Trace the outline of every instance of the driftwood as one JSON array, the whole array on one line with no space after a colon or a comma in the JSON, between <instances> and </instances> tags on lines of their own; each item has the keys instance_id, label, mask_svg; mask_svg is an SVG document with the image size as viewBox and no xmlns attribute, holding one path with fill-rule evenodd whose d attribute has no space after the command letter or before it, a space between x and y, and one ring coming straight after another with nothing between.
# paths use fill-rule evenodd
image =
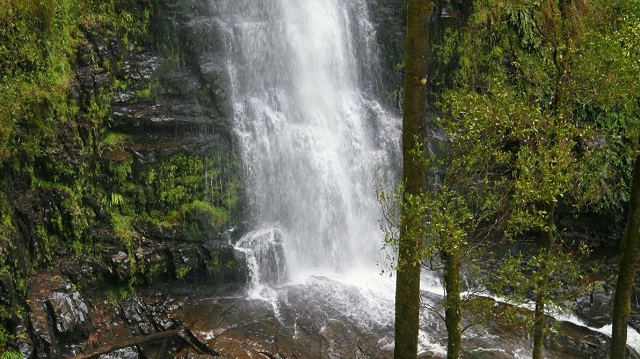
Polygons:
<instances>
[{"instance_id":1,"label":"driftwood","mask_svg":"<svg viewBox=\"0 0 640 359\"><path fill-rule=\"evenodd\" d=\"M167 340L173 337L177 336L184 340L187 344L200 354L208 354L216 356L219 356L219 353L200 341L190 330L186 328L175 329L132 338L120 342L116 344L108 345L73 357L70 359L89 359L96 358L101 355L110 353L116 350L122 349L160 340Z\"/></svg>"},{"instance_id":2,"label":"driftwood","mask_svg":"<svg viewBox=\"0 0 640 359\"><path fill-rule=\"evenodd\" d=\"M186 327L184 327L179 331L178 335L188 344L200 354L207 354L215 356L220 356L220 354L201 341Z\"/></svg>"}]
</instances>

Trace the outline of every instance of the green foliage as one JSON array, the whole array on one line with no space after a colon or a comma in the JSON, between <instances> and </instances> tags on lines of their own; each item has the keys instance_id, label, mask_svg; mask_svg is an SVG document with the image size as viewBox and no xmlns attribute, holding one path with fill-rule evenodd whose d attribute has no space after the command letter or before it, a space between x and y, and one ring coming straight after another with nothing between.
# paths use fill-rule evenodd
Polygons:
<instances>
[{"instance_id":1,"label":"green foliage","mask_svg":"<svg viewBox=\"0 0 640 359\"><path fill-rule=\"evenodd\" d=\"M146 31L150 12L144 12L144 18L137 19L130 13L116 9L114 1L84 0L80 1L62 0L4 0L0 9L0 163L4 162L13 155L28 147L23 142L17 141L15 132L23 126L31 129L37 128L40 133L51 133L75 114L76 110L73 104L68 101L67 92L73 81L74 74L72 67L77 46L84 40L80 28L102 27L107 33L118 34L128 43L130 38Z\"/></svg>"},{"instance_id":2,"label":"green foliage","mask_svg":"<svg viewBox=\"0 0 640 359\"><path fill-rule=\"evenodd\" d=\"M177 268L176 273L176 278L180 279L185 277L186 275L191 269L190 267L185 265L186 266L184 266Z\"/></svg>"},{"instance_id":3,"label":"green foliage","mask_svg":"<svg viewBox=\"0 0 640 359\"><path fill-rule=\"evenodd\" d=\"M78 100L68 95L75 81L76 52L79 45L86 43L85 33L98 33L125 43L124 49L139 35L146 31L150 18L148 9L137 16L124 10L114 1L82 0L3 0L0 6L0 276L11 278L20 301L26 294L27 274L37 267L48 266L61 254L71 250L80 257L96 254L97 245L91 238L92 229L97 223L94 211L98 211L98 202L107 197L103 188L103 175L94 160L103 152L121 150L127 136L107 133L103 127L113 124L109 117L114 91L128 85L125 81L115 81L107 88L98 89L91 97ZM131 249L135 240L131 217L122 215L110 217L116 230ZM10 327L0 329L0 350L2 358L23 357L20 353L6 351L6 343L15 340ZM13 313L18 303L0 307L0 321L4 323L20 314ZM131 166L130 162L112 168L116 179L130 179ZM16 228L15 208L19 206L27 215L27 226L18 232ZM119 59L94 64L111 77ZM114 208L126 207L125 197L110 192Z\"/></svg>"},{"instance_id":4,"label":"green foliage","mask_svg":"<svg viewBox=\"0 0 640 359\"><path fill-rule=\"evenodd\" d=\"M133 254L134 249L137 248L136 243L134 242L136 234L132 224L132 218L128 216L121 215L116 212L113 212L111 218L111 224L117 236L121 239L123 243L130 253L129 254L130 260L135 261L135 256Z\"/></svg>"},{"instance_id":5,"label":"green foliage","mask_svg":"<svg viewBox=\"0 0 640 359\"><path fill-rule=\"evenodd\" d=\"M578 209L621 210L628 199L628 182L632 159L637 152L640 76L637 56L640 8L638 3L597 1L589 4L579 0L563 2L570 5L562 8L557 1L519 1L481 0L474 3L474 11L467 28L460 32L447 32L441 45L436 48L442 66L457 63L454 85L439 95L438 104L441 114L437 126L446 133L442 143L431 143L431 154L414 151L437 175L432 189L409 200L402 210L425 216L423 259L435 269L443 266L442 259L461 255L464 272L482 274L477 281L479 289L486 288L507 298L513 303L545 305L564 303L584 282L577 262L589 252L582 246L566 242L556 223L555 209L561 205ZM537 240L525 250L514 249L500 257L484 250L493 246L518 243L524 238ZM395 196L382 193L379 197L387 212L386 219L396 221L400 209L398 204L383 204ZM516 305L508 316L533 325L533 315L524 315ZM387 232L387 240L397 244L397 228ZM561 286L573 289L565 293L559 290ZM466 308L481 310L474 304Z\"/></svg>"},{"instance_id":6,"label":"green foliage","mask_svg":"<svg viewBox=\"0 0 640 359\"><path fill-rule=\"evenodd\" d=\"M160 83L158 78L153 78L147 85L147 86L143 88L136 91L136 97L141 100L148 101L155 98L161 93L162 87Z\"/></svg>"},{"instance_id":7,"label":"green foliage","mask_svg":"<svg viewBox=\"0 0 640 359\"><path fill-rule=\"evenodd\" d=\"M23 354L21 352L9 351L3 351L1 355L0 354L0 359L21 359L23 358ZM0 347L1 348L2 348L1 344ZM0 336L2 335L1 333ZM0 340L1 342L1 338Z\"/></svg>"},{"instance_id":8,"label":"green foliage","mask_svg":"<svg viewBox=\"0 0 640 359\"><path fill-rule=\"evenodd\" d=\"M128 269L131 283L152 280L161 268L148 263L144 259L138 252L140 234L139 229L154 228L177 237L193 240L208 238L213 233L219 232L229 221L233 212L237 210L239 200L240 180L228 173L236 173L235 162L228 162L217 156L196 154L180 151L175 151L162 156L158 156L157 160L148 164L137 164L134 172L134 160L126 154L124 158L110 159L113 153L104 151L105 157L99 167L104 176L101 192L102 201L110 216L110 223L116 235L127 249L130 264ZM115 135L118 145L112 147L122 147L128 139ZM176 274L183 277L190 269L181 267Z\"/></svg>"},{"instance_id":9,"label":"green foliage","mask_svg":"<svg viewBox=\"0 0 640 359\"><path fill-rule=\"evenodd\" d=\"M502 1L486 0L478 2L467 31L463 34L459 50L460 62L456 86L441 96L440 107L443 114L440 124L447 134L444 146L449 159L441 164L445 174L438 192L448 195L429 206L429 212L441 231L429 234L436 239L443 234L452 240L444 242L444 250L455 250L459 244L473 243L494 231L491 237L517 240L526 237L538 239L533 252L513 251L503 259L503 266L489 276L485 285L494 292L501 293L517 303L533 302L540 307L565 301L558 293L559 285L571 287L582 282L576 259L587 254L586 249L563 241L562 234L556 226L555 209L559 204L610 208L624 198L626 189L621 185L626 180L637 134L629 135L637 116L638 74L637 60L627 55L615 29L630 26L618 17L602 19L616 13L616 5L601 4L593 10L580 0L562 8L554 1ZM463 218L469 218L478 225L467 226ZM473 198L473 191L483 191L483 196Z\"/></svg>"}]
</instances>

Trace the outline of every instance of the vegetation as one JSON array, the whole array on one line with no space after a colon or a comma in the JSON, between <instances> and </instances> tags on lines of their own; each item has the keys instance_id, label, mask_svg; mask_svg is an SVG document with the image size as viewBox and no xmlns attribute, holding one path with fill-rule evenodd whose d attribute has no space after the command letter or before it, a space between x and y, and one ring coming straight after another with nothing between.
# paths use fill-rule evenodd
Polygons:
<instances>
[{"instance_id":1,"label":"vegetation","mask_svg":"<svg viewBox=\"0 0 640 359\"><path fill-rule=\"evenodd\" d=\"M638 76L637 60L628 54L629 38L622 42L611 41L628 25L629 15L638 12L619 4L589 4L579 1L507 2L496 1L477 1L470 25L461 39L458 86L443 96L443 119L453 148L463 144L461 153L480 150L470 155L484 159L466 162L467 169L478 169L475 178L499 189L502 203L488 208L504 207L506 220L492 224L503 224L505 239L516 239L531 236L539 239L537 253L529 258L516 252L506 262L515 261L499 274L508 281L495 280L489 288L497 291L508 288L508 295L520 302L533 301L535 308L533 319L534 345L533 358L542 358L546 306L563 301L558 296L559 284L581 283L576 255L585 255L585 248L565 241L556 224L555 210L560 204L596 208L612 208L624 190L618 182L630 170L619 164L630 163L628 148L633 148L633 140L623 143L611 141L620 147L608 151L594 145L594 139L601 137L611 139L628 134L632 127L619 128L602 120L603 117L632 119L637 117L637 95L640 91L634 79ZM484 142L481 149L471 147L474 141ZM601 165L617 170L601 173ZM596 61L601 67L591 67Z\"/></svg>"},{"instance_id":2,"label":"vegetation","mask_svg":"<svg viewBox=\"0 0 640 359\"><path fill-rule=\"evenodd\" d=\"M115 2L51 0L4 0L0 9L0 211L2 215L0 226L0 272L3 279L2 287L9 292L9 297L0 302L0 321L2 325L0 348L4 357L12 357L13 352L4 352L6 345L14 339L10 324L22 316L19 299L26 295L26 278L36 268L49 265L62 253L71 250L79 254L91 253L90 228L95 225L95 215L83 199L96 193L95 168L91 167L92 145L101 139L94 135L100 127L107 109L95 107L85 109L78 99L70 96L75 80L76 49L87 42L86 34L96 28L124 41L145 31L147 18L134 18L131 13L116 10ZM83 136L84 117L96 119L89 123L89 136Z\"/></svg>"},{"instance_id":3,"label":"vegetation","mask_svg":"<svg viewBox=\"0 0 640 359\"><path fill-rule=\"evenodd\" d=\"M434 46L439 68L455 69L452 74L438 74L437 86L445 89L436 96L441 115L437 125L446 135L442 144L431 143L432 151L416 150L426 167L440 169L434 187L400 207L424 218L426 224L421 235L427 239L421 253L424 262L432 268L444 268L444 317L449 336L448 357L459 357L461 311L468 307L479 321L485 313L476 300L465 302L461 296L461 273L477 274L477 262L484 261L483 274L474 279L477 289L499 294L515 304L531 304L534 309L532 317L505 312L507 318L524 319L534 338L533 358L542 358L548 308L563 303L577 292L561 290L584 282L578 263L589 251L583 244L567 241L559 227L556 211L559 207L613 213L622 219L624 203L629 197L627 186L636 149L638 110L638 60L633 56L638 46L638 4L549 0L537 2L522 1L477 0L468 25L447 31L442 42ZM485 250L500 241L513 249L505 256L498 257Z\"/></svg>"},{"instance_id":4,"label":"vegetation","mask_svg":"<svg viewBox=\"0 0 640 359\"><path fill-rule=\"evenodd\" d=\"M111 117L111 105L117 93L129 90L132 80L119 71L128 53L147 32L151 14L150 4L114 0L108 1L86 0L3 0L0 10L0 289L10 294L0 299L0 353L15 339L12 331L22 316L21 304L27 294L26 278L37 270L53 265L62 255L74 254L86 261L101 255L102 233L111 233L128 252L130 285L152 275L160 268L145 268L136 255L142 233L168 233L173 238L205 239L206 233L217 233L227 224L238 206L240 186L236 161L217 150L167 150L151 162L136 161L128 148L136 140L118 129L119 121ZM161 92L161 84L154 77L144 89L130 89L142 101L147 101ZM78 66L86 66L92 75L106 79L102 83L80 84L83 80L76 71ZM12 352L5 352L2 357L11 357ZM109 53L98 51L103 45Z\"/></svg>"}]
</instances>

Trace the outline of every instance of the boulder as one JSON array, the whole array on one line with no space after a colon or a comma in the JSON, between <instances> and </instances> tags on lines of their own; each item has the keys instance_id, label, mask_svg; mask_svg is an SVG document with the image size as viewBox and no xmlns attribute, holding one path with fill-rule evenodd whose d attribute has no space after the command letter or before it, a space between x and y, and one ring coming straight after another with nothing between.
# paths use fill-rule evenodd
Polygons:
<instances>
[{"instance_id":1,"label":"boulder","mask_svg":"<svg viewBox=\"0 0 640 359\"><path fill-rule=\"evenodd\" d=\"M127 347L129 348L118 349L106 354L101 355L97 358L102 359L135 359L142 358L140 352L137 347Z\"/></svg>"},{"instance_id":2,"label":"boulder","mask_svg":"<svg viewBox=\"0 0 640 359\"><path fill-rule=\"evenodd\" d=\"M207 241L203 246L206 256L205 265L208 277L212 278L217 283L234 283L243 284L247 283L247 267L246 254L236 249L229 244L217 241Z\"/></svg>"},{"instance_id":3,"label":"boulder","mask_svg":"<svg viewBox=\"0 0 640 359\"><path fill-rule=\"evenodd\" d=\"M54 332L61 340L68 341L77 341L88 338L91 323L89 306L86 301L78 291L72 290L68 292L53 291L52 297L48 299L47 304L52 314Z\"/></svg>"},{"instance_id":4,"label":"boulder","mask_svg":"<svg viewBox=\"0 0 640 359\"><path fill-rule=\"evenodd\" d=\"M36 357L40 359L51 358L55 358L59 356L58 342L51 325L51 320L48 311L44 302L38 301L32 301L28 300L27 302L29 310L29 321L31 326L35 349Z\"/></svg>"}]
</instances>

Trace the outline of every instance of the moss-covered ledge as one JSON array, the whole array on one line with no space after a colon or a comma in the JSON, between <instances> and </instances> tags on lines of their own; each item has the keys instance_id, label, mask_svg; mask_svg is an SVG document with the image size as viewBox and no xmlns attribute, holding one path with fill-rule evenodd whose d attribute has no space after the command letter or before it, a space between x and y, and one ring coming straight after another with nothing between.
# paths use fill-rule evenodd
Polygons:
<instances>
[{"instance_id":1,"label":"moss-covered ledge","mask_svg":"<svg viewBox=\"0 0 640 359\"><path fill-rule=\"evenodd\" d=\"M241 173L226 115L226 100L219 77L178 59L191 57L189 49L160 46L159 31L171 16L161 4L142 0L85 1L51 0L8 1L0 10L0 351L28 357L53 357L78 350L102 317L88 315L79 332L73 332L72 341L60 339L65 334L51 325L57 321L54 295L78 298L74 303L89 305L109 291L197 276L217 282L243 282L246 276L242 262L230 244L229 231L241 222L243 205Z\"/></svg>"}]
</instances>

